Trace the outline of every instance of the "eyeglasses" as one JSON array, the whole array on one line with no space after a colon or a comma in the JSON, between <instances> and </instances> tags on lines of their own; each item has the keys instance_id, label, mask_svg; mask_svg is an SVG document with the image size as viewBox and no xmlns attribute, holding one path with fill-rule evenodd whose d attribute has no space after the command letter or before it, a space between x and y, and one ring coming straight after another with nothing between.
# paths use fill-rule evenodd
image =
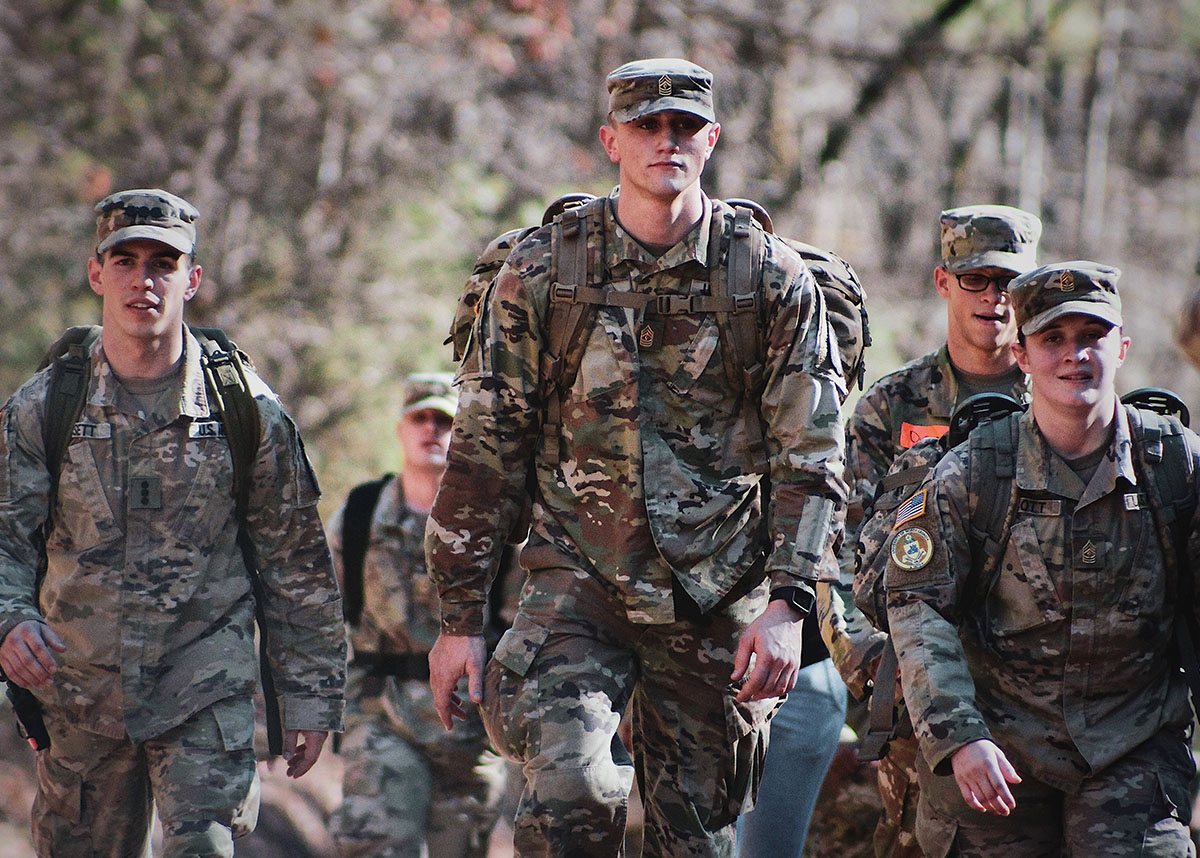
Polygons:
<instances>
[{"instance_id":1,"label":"eyeglasses","mask_svg":"<svg viewBox=\"0 0 1200 858\"><path fill-rule=\"evenodd\" d=\"M1015 278L1016 274L988 275L976 272L968 272L963 274L956 274L959 286L966 291L976 293L986 291L990 283L995 283L999 292L1007 292L1010 282Z\"/></svg>"},{"instance_id":2,"label":"eyeglasses","mask_svg":"<svg viewBox=\"0 0 1200 858\"><path fill-rule=\"evenodd\" d=\"M415 424L425 424L431 422L435 425L438 431L447 431L452 428L453 418L441 411L433 409L424 409L413 412L410 412L406 417Z\"/></svg>"}]
</instances>

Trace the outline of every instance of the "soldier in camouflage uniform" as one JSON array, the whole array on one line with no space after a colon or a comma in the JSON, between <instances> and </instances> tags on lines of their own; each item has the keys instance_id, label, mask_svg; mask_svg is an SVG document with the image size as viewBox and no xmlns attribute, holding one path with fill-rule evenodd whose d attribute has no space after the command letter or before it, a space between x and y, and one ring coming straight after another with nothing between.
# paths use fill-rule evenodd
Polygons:
<instances>
[{"instance_id":1,"label":"soldier in camouflage uniform","mask_svg":"<svg viewBox=\"0 0 1200 858\"><path fill-rule=\"evenodd\" d=\"M346 731L339 750L345 762L344 801L331 820L331 830L343 856L375 856L379 858L418 858L425 846L429 858L484 858L497 816L495 805L504 779L503 761L492 752L477 711L453 733L446 733L439 720L428 683L427 654L439 632L438 592L426 574L423 541L426 521L445 466L456 399L449 374L429 373L409 375L404 384L404 402L397 432L404 458L403 471L384 482L369 525L369 538L361 569L362 614L350 630L353 655L348 683ZM328 535L340 581L344 582L342 541L345 505L329 521Z\"/></svg>"},{"instance_id":2,"label":"soldier in camouflage uniform","mask_svg":"<svg viewBox=\"0 0 1200 858\"><path fill-rule=\"evenodd\" d=\"M548 439L539 366L545 351L553 226L534 233L514 249L484 302L472 348L460 370L461 390L447 470L427 528L427 557L442 600L442 630L430 658L433 689L446 727L465 710L454 688L464 673L497 749L522 764L527 783L515 817L515 844L518 855L616 856L622 848L628 794L636 771L645 812L644 855L733 856L737 815L751 806L766 747L768 717L792 685L800 660L801 619L811 606L817 565L830 540L831 522L844 497L839 399L845 385L832 358L834 342L813 277L796 254L767 234L761 247L759 284L765 387L739 396L727 377L716 313L701 311L654 317L610 303L597 307L593 326L575 346L582 351L575 383L561 393L561 425ZM710 73L687 61L659 59L628 63L607 76L610 121L599 130L602 144L621 174L618 191L583 208L603 225L586 243L593 262L605 271L607 296L707 294L707 275L724 263L708 257L710 229L731 235L733 210L701 192L700 174L718 139ZM483 606L487 583L527 492L527 474L532 478L532 528L520 559L527 573L518 614L484 673ZM632 700L634 765L616 737L622 711ZM770 488L764 497L750 437L762 433Z\"/></svg>"},{"instance_id":3,"label":"soldier in camouflage uniform","mask_svg":"<svg viewBox=\"0 0 1200 858\"><path fill-rule=\"evenodd\" d=\"M198 341L183 327L183 307L200 286L202 272L194 257L197 211L183 199L155 189L118 192L99 203L96 256L88 261L89 283L102 300L103 332L91 349L87 396L53 495L53 526L46 544L47 565L39 593L37 530L45 521L52 490L43 438L49 371L39 372L10 399L0 421L0 665L16 683L34 690L44 710L51 746L37 754L33 836L40 857L147 855L153 809L162 821L166 856L233 856L233 838L254 828L258 808L253 699L258 667L252 582L238 545L230 448L212 409L200 366ZM317 509L318 488L294 425L270 389L249 374L263 429L250 487L248 524L266 591L272 665L284 715L284 751L290 776L299 777L314 765L329 731L341 729L346 650L340 599Z\"/></svg>"},{"instance_id":4,"label":"soldier in camouflage uniform","mask_svg":"<svg viewBox=\"0 0 1200 858\"><path fill-rule=\"evenodd\" d=\"M833 579L818 586L818 612L829 650L850 692L858 699L867 696L886 637L853 604L854 551L865 510L895 457L921 439L943 435L956 406L978 392L1000 392L1024 401L1027 383L1009 350L1016 333L1006 292L1008 281L1035 266L1041 223L1034 215L1008 206L982 205L950 209L940 214L941 263L934 271L934 287L947 304L947 343L878 380L861 396L847 425L847 465L850 499L838 573L821 577ZM878 780L883 811L874 837L877 858L920 858L915 838L916 788L914 763L917 748L902 712L902 724L879 763Z\"/></svg>"},{"instance_id":5,"label":"soldier in camouflage uniform","mask_svg":"<svg viewBox=\"0 0 1200 858\"><path fill-rule=\"evenodd\" d=\"M982 561L972 561L970 528L990 529L976 519L972 485L991 487L993 470L967 441L942 459L895 522L885 574L888 620L900 661L904 690L921 749L918 836L928 856L1195 856L1187 830L1188 784L1195 771L1187 740L1192 714L1176 651L1176 584L1158 534L1148 488L1135 463L1131 407L1120 405L1114 378L1127 353L1114 268L1083 261L1044 266L1012 281L1011 298L1020 334L1014 355L1032 380L1032 407L1018 419L1013 460L1020 497L1001 545L1004 552L989 581L980 580ZM1193 474L1200 465L1200 439L1186 428L1183 433ZM1200 551L1200 519L1193 513L1188 531L1188 555ZM986 467L982 483L972 483L972 470ZM1194 592L1187 596L1191 612L1200 604Z\"/></svg>"}]
</instances>

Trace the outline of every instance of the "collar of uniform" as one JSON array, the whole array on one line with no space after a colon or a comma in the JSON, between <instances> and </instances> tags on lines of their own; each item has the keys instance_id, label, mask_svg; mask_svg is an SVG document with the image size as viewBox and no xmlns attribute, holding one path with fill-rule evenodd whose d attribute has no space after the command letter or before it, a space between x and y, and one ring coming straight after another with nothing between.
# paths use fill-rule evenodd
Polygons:
<instances>
[{"instance_id":1,"label":"collar of uniform","mask_svg":"<svg viewBox=\"0 0 1200 858\"><path fill-rule=\"evenodd\" d=\"M1052 451L1037 427L1031 409L1022 414L1019 420L1018 452L1015 473L1017 484L1024 491L1047 491L1077 500L1082 505L1111 492L1118 478L1123 478L1133 485L1137 483L1132 458L1132 438L1129 422L1124 409L1117 406L1115 417L1115 432L1109 447L1110 454L1102 460L1090 485L1096 488L1089 492L1063 459Z\"/></svg>"},{"instance_id":2,"label":"collar of uniform","mask_svg":"<svg viewBox=\"0 0 1200 858\"><path fill-rule=\"evenodd\" d=\"M201 346L191 333L185 329L183 382L179 402L179 414L194 418L208 417L212 414L200 361Z\"/></svg>"},{"instance_id":3,"label":"collar of uniform","mask_svg":"<svg viewBox=\"0 0 1200 858\"><path fill-rule=\"evenodd\" d=\"M660 257L656 258L625 230L616 217L616 193L605 210L608 221L607 266L615 279L624 277L635 272L642 277L648 277L660 272L673 270L694 263L698 273L702 273L706 266L713 205L707 196L702 195L704 215L699 222L687 235Z\"/></svg>"}]
</instances>

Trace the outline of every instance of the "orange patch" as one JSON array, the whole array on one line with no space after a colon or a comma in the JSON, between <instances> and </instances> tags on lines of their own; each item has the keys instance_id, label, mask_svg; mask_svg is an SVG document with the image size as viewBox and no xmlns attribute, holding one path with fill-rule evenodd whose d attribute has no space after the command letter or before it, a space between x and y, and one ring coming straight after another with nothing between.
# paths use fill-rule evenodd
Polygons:
<instances>
[{"instance_id":1,"label":"orange patch","mask_svg":"<svg viewBox=\"0 0 1200 858\"><path fill-rule=\"evenodd\" d=\"M924 438L940 438L949 431L949 425L914 425L904 421L901 428L900 442L902 449L908 449Z\"/></svg>"}]
</instances>

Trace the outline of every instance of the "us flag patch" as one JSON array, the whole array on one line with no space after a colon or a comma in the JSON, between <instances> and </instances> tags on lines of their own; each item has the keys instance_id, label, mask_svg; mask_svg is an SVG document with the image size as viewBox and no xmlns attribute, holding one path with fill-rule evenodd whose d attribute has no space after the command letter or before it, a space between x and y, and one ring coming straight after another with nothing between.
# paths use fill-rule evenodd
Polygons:
<instances>
[{"instance_id":1,"label":"us flag patch","mask_svg":"<svg viewBox=\"0 0 1200 858\"><path fill-rule=\"evenodd\" d=\"M927 490L922 489L897 508L895 524L893 529L897 529L907 522L924 514L926 507L926 496Z\"/></svg>"}]
</instances>

